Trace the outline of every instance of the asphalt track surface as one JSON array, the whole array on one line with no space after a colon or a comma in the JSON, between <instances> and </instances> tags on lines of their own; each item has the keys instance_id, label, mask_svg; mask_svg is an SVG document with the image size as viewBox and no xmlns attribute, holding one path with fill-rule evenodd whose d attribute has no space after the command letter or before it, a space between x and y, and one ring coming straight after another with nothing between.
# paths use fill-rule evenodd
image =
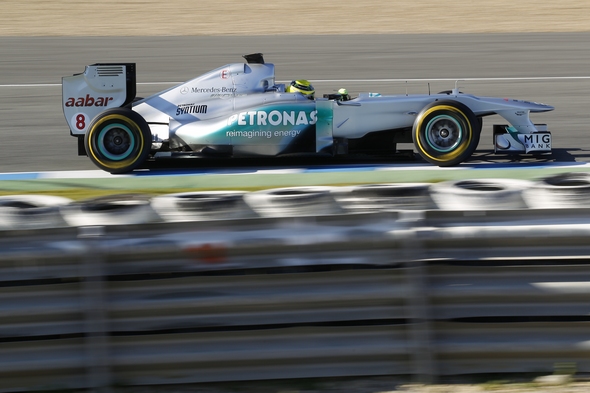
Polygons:
<instances>
[{"instance_id":1,"label":"asphalt track surface","mask_svg":"<svg viewBox=\"0 0 590 393\"><path fill-rule=\"evenodd\" d=\"M588 131L590 112L590 33L536 33L530 34L357 35L333 36L181 37L90 37L86 38L56 37L0 37L0 173L22 172L96 170L88 158L77 156L76 140L69 135L61 107L61 77L82 72L85 65L97 62L137 62L138 95L144 97L228 63L241 62L243 53L263 52L266 60L275 64L277 81L284 82L299 78L311 79L319 95L345 87L354 95L360 92L375 92L393 94L436 92L453 88L457 79L468 79L458 84L465 93L523 99L551 104L557 109L553 112L531 115L534 122L548 124L553 134L553 155L540 161L549 163L590 162L590 138ZM466 165L483 163L498 164L513 162L534 163L539 161L526 156L493 156L492 151L492 124L505 122L500 117L490 117L485 120L479 149ZM204 165L183 161L180 166ZM411 149L412 145L400 145L404 149Z\"/></svg>"}]
</instances>

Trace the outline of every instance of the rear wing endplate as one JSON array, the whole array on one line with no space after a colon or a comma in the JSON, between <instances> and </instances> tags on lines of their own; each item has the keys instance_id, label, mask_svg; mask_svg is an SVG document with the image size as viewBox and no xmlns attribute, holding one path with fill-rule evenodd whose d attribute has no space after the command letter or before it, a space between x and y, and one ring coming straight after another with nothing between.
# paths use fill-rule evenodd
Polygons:
<instances>
[{"instance_id":1,"label":"rear wing endplate","mask_svg":"<svg viewBox=\"0 0 590 393\"><path fill-rule=\"evenodd\" d=\"M62 104L64 115L69 126L71 135L78 136L84 135L90 123L95 116L109 108L126 106L134 101L136 94L136 63L97 63L86 66L84 73L62 78Z\"/></svg>"}]
</instances>

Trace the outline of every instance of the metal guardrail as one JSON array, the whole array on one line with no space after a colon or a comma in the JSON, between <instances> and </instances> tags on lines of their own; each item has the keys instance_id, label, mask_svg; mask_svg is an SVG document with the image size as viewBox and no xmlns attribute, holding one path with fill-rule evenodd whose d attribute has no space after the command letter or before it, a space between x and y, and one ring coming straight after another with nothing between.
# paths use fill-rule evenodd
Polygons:
<instances>
[{"instance_id":1,"label":"metal guardrail","mask_svg":"<svg viewBox=\"0 0 590 393\"><path fill-rule=\"evenodd\" d=\"M391 211L323 216L262 218L4 231L0 243L0 391L18 391L45 388L79 388L287 378L388 375L417 375L428 381L444 375L511 372L552 373L555 363L574 362L580 372L590 372L590 242L590 216L586 209L526 210L484 211Z\"/></svg>"}]
</instances>

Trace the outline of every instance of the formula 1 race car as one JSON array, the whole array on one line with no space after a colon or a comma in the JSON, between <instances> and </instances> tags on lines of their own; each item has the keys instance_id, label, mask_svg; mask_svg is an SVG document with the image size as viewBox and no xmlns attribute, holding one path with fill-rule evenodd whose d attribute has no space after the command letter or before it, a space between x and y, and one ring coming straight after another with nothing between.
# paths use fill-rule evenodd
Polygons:
<instances>
[{"instance_id":1,"label":"formula 1 race car","mask_svg":"<svg viewBox=\"0 0 590 393\"><path fill-rule=\"evenodd\" d=\"M136 99L136 76L134 63L88 65L83 73L62 78L62 101L64 114L72 136L78 137L78 155L87 155L99 168L112 173L130 172L151 157L273 157L298 155L341 156L360 154L381 156L395 154L397 143L413 143L417 151L426 161L439 166L454 166L469 158L478 146L484 116L498 114L510 124L493 126L495 152L535 153L551 151L551 135L545 124L532 124L528 113L552 111L552 106L519 100L472 96L456 89L437 94L387 95L364 93L353 99L340 94L328 94L321 98L312 97L304 91L292 91L283 84L276 84L274 65L265 62L261 53L244 56L246 63L229 64L146 98Z\"/></svg>"}]
</instances>

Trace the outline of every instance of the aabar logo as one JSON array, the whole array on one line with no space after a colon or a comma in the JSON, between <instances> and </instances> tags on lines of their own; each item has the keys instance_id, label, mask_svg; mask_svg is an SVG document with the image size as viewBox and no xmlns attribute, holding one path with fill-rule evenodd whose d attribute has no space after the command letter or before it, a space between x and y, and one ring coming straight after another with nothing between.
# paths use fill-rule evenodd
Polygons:
<instances>
[{"instance_id":1,"label":"aabar logo","mask_svg":"<svg viewBox=\"0 0 590 393\"><path fill-rule=\"evenodd\" d=\"M67 107L88 107L92 106L99 107L106 107L110 101L114 100L114 97L91 97L88 93L85 97L81 97L77 98L71 97L66 100L65 105Z\"/></svg>"}]
</instances>

